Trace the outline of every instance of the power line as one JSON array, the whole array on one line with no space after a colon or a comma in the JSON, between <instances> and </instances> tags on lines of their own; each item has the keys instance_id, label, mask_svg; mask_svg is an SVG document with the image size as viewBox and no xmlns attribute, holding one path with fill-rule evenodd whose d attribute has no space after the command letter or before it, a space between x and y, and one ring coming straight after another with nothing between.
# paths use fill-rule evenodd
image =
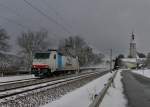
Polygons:
<instances>
[{"instance_id":1,"label":"power line","mask_svg":"<svg viewBox=\"0 0 150 107\"><path fill-rule=\"evenodd\" d=\"M9 22L11 22L21 27L21 28L29 30L30 29L26 26L16 21L3 16L0 16L0 18Z\"/></svg>"},{"instance_id":2,"label":"power line","mask_svg":"<svg viewBox=\"0 0 150 107\"><path fill-rule=\"evenodd\" d=\"M22 16L17 12L15 12L17 11L5 5L0 3L0 7L2 7L8 10L17 16Z\"/></svg>"},{"instance_id":3,"label":"power line","mask_svg":"<svg viewBox=\"0 0 150 107\"><path fill-rule=\"evenodd\" d=\"M28 29L29 31L29 28L23 24L20 23L16 21L6 17L2 16L1 17L0 15L1 19L8 21L6 22L10 22L13 23L19 26L24 29ZM10 13L12 13L16 15L17 16L24 17L22 15L15 10L5 5L0 3L0 7L2 7L10 11Z\"/></svg>"},{"instance_id":4,"label":"power line","mask_svg":"<svg viewBox=\"0 0 150 107\"><path fill-rule=\"evenodd\" d=\"M8 10L10 11L8 12L15 14L15 15L25 19L25 20L29 20L28 21L32 19L28 18L26 18L18 12L17 11L17 10L9 7L5 5L0 3L0 7L2 7ZM42 26L38 23L38 24L40 27Z\"/></svg>"},{"instance_id":5,"label":"power line","mask_svg":"<svg viewBox=\"0 0 150 107\"><path fill-rule=\"evenodd\" d=\"M25 30L30 31L30 29L26 26L23 24L16 21L3 16L0 16L0 18L7 21L8 22L14 23L15 24L19 26L23 29L27 29ZM57 35L51 32L49 32L53 35L55 36L53 37L57 36ZM3 26L1 25L0 25L1 28ZM44 29L44 28L43 27L43 29Z\"/></svg>"},{"instance_id":6,"label":"power line","mask_svg":"<svg viewBox=\"0 0 150 107\"><path fill-rule=\"evenodd\" d=\"M51 21L56 24L58 25L65 31L69 34L71 34L71 33L66 27L59 23L54 19L42 11L37 7L33 5L29 2L27 0L23 0L24 2L34 9L46 18L50 21Z\"/></svg>"},{"instance_id":7,"label":"power line","mask_svg":"<svg viewBox=\"0 0 150 107\"><path fill-rule=\"evenodd\" d=\"M22 16L19 12L18 13L16 9L11 8L4 4L0 3L0 7L1 7L5 9L9 10L9 12L15 14L17 16L21 17L22 18L23 17L25 19L23 15ZM14 23L15 24L19 26L24 29L24 28L29 30L30 29L26 26L16 21L6 17L2 16L0 16L0 18L7 21L8 22ZM44 29L44 27L43 27L38 23L40 28ZM56 35L54 33L50 32L52 35ZM30 20L28 17L26 20ZM1 27L1 26L0 25L0 27Z\"/></svg>"},{"instance_id":8,"label":"power line","mask_svg":"<svg viewBox=\"0 0 150 107\"><path fill-rule=\"evenodd\" d=\"M46 0L42 0L42 3L44 1L46 6L49 8L51 9L49 10L51 10L55 13L58 18L59 16L59 18L62 22L63 20L66 26L67 24L68 28L71 28L72 30L72 26L70 24L66 23L64 19L58 11L55 11L57 10L52 7L53 6L48 6Z\"/></svg>"}]
</instances>

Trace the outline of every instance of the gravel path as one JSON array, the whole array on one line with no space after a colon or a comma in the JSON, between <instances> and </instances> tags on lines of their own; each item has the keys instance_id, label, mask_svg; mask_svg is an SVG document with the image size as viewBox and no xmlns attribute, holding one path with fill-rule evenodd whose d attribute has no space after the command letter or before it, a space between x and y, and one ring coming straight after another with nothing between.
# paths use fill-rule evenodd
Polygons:
<instances>
[{"instance_id":1,"label":"gravel path","mask_svg":"<svg viewBox=\"0 0 150 107\"><path fill-rule=\"evenodd\" d=\"M123 73L122 71L123 79L122 79L124 86L124 91L126 96L128 100L128 107L150 107L150 78L147 78L137 74L133 73L129 71L124 71Z\"/></svg>"}]
</instances>

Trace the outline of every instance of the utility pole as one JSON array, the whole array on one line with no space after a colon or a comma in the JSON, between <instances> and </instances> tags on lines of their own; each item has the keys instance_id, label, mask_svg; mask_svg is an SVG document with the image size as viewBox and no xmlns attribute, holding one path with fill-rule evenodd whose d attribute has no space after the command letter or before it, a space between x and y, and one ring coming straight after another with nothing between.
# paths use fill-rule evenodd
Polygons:
<instances>
[{"instance_id":1,"label":"utility pole","mask_svg":"<svg viewBox=\"0 0 150 107\"><path fill-rule=\"evenodd\" d=\"M76 66L77 68L76 73L77 75L80 71L80 67L79 63L78 56L76 56Z\"/></svg>"},{"instance_id":2,"label":"utility pole","mask_svg":"<svg viewBox=\"0 0 150 107\"><path fill-rule=\"evenodd\" d=\"M110 71L112 74L112 49L110 49Z\"/></svg>"}]
</instances>

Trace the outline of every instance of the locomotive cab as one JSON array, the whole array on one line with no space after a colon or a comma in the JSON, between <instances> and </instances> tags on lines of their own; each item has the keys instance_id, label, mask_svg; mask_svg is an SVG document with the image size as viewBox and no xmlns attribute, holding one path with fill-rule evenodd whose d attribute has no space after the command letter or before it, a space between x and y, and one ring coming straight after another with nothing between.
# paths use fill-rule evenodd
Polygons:
<instances>
[{"instance_id":1,"label":"locomotive cab","mask_svg":"<svg viewBox=\"0 0 150 107\"><path fill-rule=\"evenodd\" d=\"M38 77L45 77L49 76L54 72L58 69L56 68L61 68L62 62L62 55L55 50L51 50L47 52L37 53L36 52L33 58L32 69L31 67L32 71L32 75L33 74Z\"/></svg>"},{"instance_id":2,"label":"locomotive cab","mask_svg":"<svg viewBox=\"0 0 150 107\"><path fill-rule=\"evenodd\" d=\"M50 69L48 68L50 68L49 64L50 66L50 53L35 53L34 58L33 56L32 70L32 75L33 73L36 77L37 76L47 75L46 72L47 74Z\"/></svg>"}]
</instances>

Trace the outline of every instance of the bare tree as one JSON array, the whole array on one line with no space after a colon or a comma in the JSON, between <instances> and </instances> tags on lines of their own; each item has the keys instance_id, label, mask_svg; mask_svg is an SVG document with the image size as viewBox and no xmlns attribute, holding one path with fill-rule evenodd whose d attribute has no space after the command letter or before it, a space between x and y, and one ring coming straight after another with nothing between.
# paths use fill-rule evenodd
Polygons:
<instances>
[{"instance_id":1,"label":"bare tree","mask_svg":"<svg viewBox=\"0 0 150 107\"><path fill-rule=\"evenodd\" d=\"M85 47L88 45L86 43L81 37L77 36L71 37L71 36L67 38L60 42L59 47L59 48L63 54L68 55L73 57L78 56L80 65L83 65L85 59L83 57L85 56L82 54L86 54L84 53Z\"/></svg>"},{"instance_id":2,"label":"bare tree","mask_svg":"<svg viewBox=\"0 0 150 107\"><path fill-rule=\"evenodd\" d=\"M0 31L0 69L2 72L2 76L4 71L5 66L7 63L7 58L5 54L5 52L8 52L10 48L10 47L9 43L8 45L9 37L6 31L6 30L1 28Z\"/></svg>"},{"instance_id":3,"label":"bare tree","mask_svg":"<svg viewBox=\"0 0 150 107\"><path fill-rule=\"evenodd\" d=\"M30 31L26 32L23 32L22 35L17 38L17 43L21 49L22 57L23 55L26 63L26 64L28 71L31 67L31 66L33 58L33 54L36 52L46 51L48 48L50 44L48 40L48 32L45 30L39 30L41 31L34 32Z\"/></svg>"},{"instance_id":4,"label":"bare tree","mask_svg":"<svg viewBox=\"0 0 150 107\"><path fill-rule=\"evenodd\" d=\"M4 52L9 51L10 47L10 45L8 43L9 37L5 29L0 29L0 52Z\"/></svg>"},{"instance_id":5,"label":"bare tree","mask_svg":"<svg viewBox=\"0 0 150 107\"><path fill-rule=\"evenodd\" d=\"M141 58L146 58L146 55L143 53L137 52L137 53L140 59Z\"/></svg>"},{"instance_id":6,"label":"bare tree","mask_svg":"<svg viewBox=\"0 0 150 107\"><path fill-rule=\"evenodd\" d=\"M99 62L103 60L99 60L102 58L101 56L94 53L93 54L93 49L89 46L88 45L84 40L84 39L78 36L72 36L74 37L69 37L65 39L62 41L60 41L59 48L63 54L69 55L74 57L77 56L78 56L79 60L79 62L80 66L84 66L85 65L94 63L94 64Z\"/></svg>"}]
</instances>

